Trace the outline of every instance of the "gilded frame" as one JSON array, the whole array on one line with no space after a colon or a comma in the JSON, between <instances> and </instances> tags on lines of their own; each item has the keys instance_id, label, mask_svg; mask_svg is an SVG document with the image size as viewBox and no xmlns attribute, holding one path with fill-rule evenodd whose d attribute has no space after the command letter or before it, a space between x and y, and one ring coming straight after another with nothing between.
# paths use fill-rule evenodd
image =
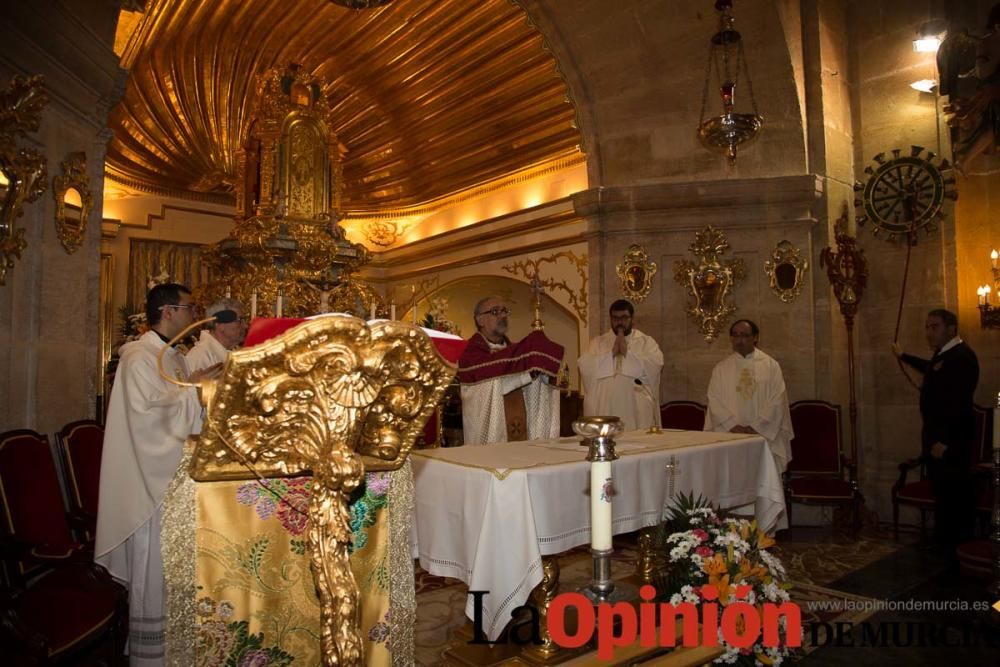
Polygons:
<instances>
[{"instance_id":1,"label":"gilded frame","mask_svg":"<svg viewBox=\"0 0 1000 667\"><path fill-rule=\"evenodd\" d=\"M89 178L87 170L86 154L82 152L70 152L61 163L61 173L53 179L53 194L56 206L55 221L57 236L68 254L74 254L81 246L85 238L88 220L92 207L92 194L89 187ZM66 194L72 189L79 193L81 201L78 220L67 215L67 208L72 206L65 202Z\"/></svg>"},{"instance_id":2,"label":"gilded frame","mask_svg":"<svg viewBox=\"0 0 1000 667\"><path fill-rule=\"evenodd\" d=\"M616 272L620 280L622 295L634 302L640 302L648 296L653 286L653 278L656 274L658 269L656 263L650 261L644 248L638 244L631 244L627 250L621 264L616 265Z\"/></svg>"},{"instance_id":3,"label":"gilded frame","mask_svg":"<svg viewBox=\"0 0 1000 667\"><path fill-rule=\"evenodd\" d=\"M809 267L808 262L803 258L800 250L787 240L782 240L776 246L772 252L771 258L765 261L764 270L769 279L769 287L783 303L790 303L796 299L801 292L805 274Z\"/></svg>"}]
</instances>

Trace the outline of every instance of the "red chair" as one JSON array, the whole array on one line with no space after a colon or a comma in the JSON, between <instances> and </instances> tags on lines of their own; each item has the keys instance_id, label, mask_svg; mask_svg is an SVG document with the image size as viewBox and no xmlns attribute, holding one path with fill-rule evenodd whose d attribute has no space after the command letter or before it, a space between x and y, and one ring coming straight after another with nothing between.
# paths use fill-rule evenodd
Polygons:
<instances>
[{"instance_id":1,"label":"red chair","mask_svg":"<svg viewBox=\"0 0 1000 667\"><path fill-rule=\"evenodd\" d=\"M792 457L785 474L785 494L790 528L793 502L811 505L833 505L843 507L851 512L851 525L855 532L860 526L860 511L863 500L855 478L856 464L842 453L841 420L840 406L823 401L798 401L789 407L794 436L791 442Z\"/></svg>"},{"instance_id":2,"label":"red chair","mask_svg":"<svg viewBox=\"0 0 1000 667\"><path fill-rule=\"evenodd\" d=\"M9 576L24 577L40 567L77 558L79 552L86 551L84 545L75 539L70 529L71 520L77 529L86 529L85 521L76 516L68 517L64 508L62 492L50 446L45 436L29 430L15 430L0 434L0 503L4 507L3 530L9 543L21 544L21 554L14 571ZM92 558L92 550L85 558Z\"/></svg>"},{"instance_id":3,"label":"red chair","mask_svg":"<svg viewBox=\"0 0 1000 667\"><path fill-rule=\"evenodd\" d=\"M704 430L706 406L695 401L671 401L660 406L662 428L698 431Z\"/></svg>"},{"instance_id":4,"label":"red chair","mask_svg":"<svg viewBox=\"0 0 1000 667\"><path fill-rule=\"evenodd\" d=\"M900 505L915 507L920 510L920 522L921 536L925 537L927 512L933 511L935 504L929 481L926 476L926 469L920 458L912 458L898 465L899 475L891 490L893 510L893 524L894 536L898 538L899 510ZM992 410L974 405L975 423L975 437L973 445L970 449L970 468L975 472L986 462L986 475L976 476L977 488L977 510L988 512L992 511L992 498L988 483L988 474L992 467L990 463L992 450ZM915 469L919 469L919 479L907 482L908 473ZM986 485L982 484L982 479L986 479Z\"/></svg>"},{"instance_id":5,"label":"red chair","mask_svg":"<svg viewBox=\"0 0 1000 667\"><path fill-rule=\"evenodd\" d=\"M100 472L104 430L95 420L84 420L68 423L56 437L65 466L68 495L74 510L87 521L86 538L89 542L94 539L99 491Z\"/></svg>"},{"instance_id":6,"label":"red chair","mask_svg":"<svg viewBox=\"0 0 1000 667\"><path fill-rule=\"evenodd\" d=\"M7 580L0 590L0 635L6 664L18 664L19 660L41 664L72 663L88 645L100 638L110 637L110 663L117 662L127 633L127 593L103 569L93 563L93 552L73 539L64 507L54 460L46 437L28 429L0 433L0 505L3 511L0 551Z\"/></svg>"}]
</instances>

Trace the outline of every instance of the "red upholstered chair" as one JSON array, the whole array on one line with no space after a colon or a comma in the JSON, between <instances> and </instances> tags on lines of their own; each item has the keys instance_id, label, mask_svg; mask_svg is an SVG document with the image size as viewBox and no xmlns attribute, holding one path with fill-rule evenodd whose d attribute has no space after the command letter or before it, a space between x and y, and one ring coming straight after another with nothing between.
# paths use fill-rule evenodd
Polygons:
<instances>
[{"instance_id":1,"label":"red upholstered chair","mask_svg":"<svg viewBox=\"0 0 1000 667\"><path fill-rule=\"evenodd\" d=\"M790 528L793 503L816 505L835 505L851 510L852 528L856 531L860 525L860 507L863 502L855 477L855 463L842 453L841 420L840 406L823 401L798 401L789 406L794 436L791 443L792 457L785 474L785 493Z\"/></svg>"},{"instance_id":2,"label":"red upholstered chair","mask_svg":"<svg viewBox=\"0 0 1000 667\"><path fill-rule=\"evenodd\" d=\"M704 430L706 406L695 401L671 401L660 406L662 428L699 431Z\"/></svg>"},{"instance_id":3,"label":"red upholstered chair","mask_svg":"<svg viewBox=\"0 0 1000 667\"><path fill-rule=\"evenodd\" d=\"M95 420L83 420L67 424L57 436L58 445L65 465L68 496L73 509L87 521L86 538L89 542L94 539L98 500L101 460L104 430Z\"/></svg>"},{"instance_id":4,"label":"red upholstered chair","mask_svg":"<svg viewBox=\"0 0 1000 667\"><path fill-rule=\"evenodd\" d=\"M927 512L934 509L934 501L925 467L920 458L913 458L898 464L899 476L892 488L891 495L893 507L893 523L894 535L898 538L899 509L901 505L916 507L920 512L921 537L925 536ZM977 509L988 512L992 510L992 499L989 487L989 474L992 448L992 410L974 405L976 427L974 443L970 450L970 466L975 473L985 461L985 474L973 476L977 487ZM908 480L909 473L915 469L919 469L919 477L915 480Z\"/></svg>"},{"instance_id":5,"label":"red upholstered chair","mask_svg":"<svg viewBox=\"0 0 1000 667\"><path fill-rule=\"evenodd\" d=\"M54 460L46 437L28 429L0 433L0 503L3 513L0 548L6 579L0 590L0 634L5 664L16 664L20 661L43 664L72 662L82 648L99 638L111 635L111 663L116 661L126 636L127 598L124 588L113 582L107 572L93 563L93 553L74 540L64 508Z\"/></svg>"},{"instance_id":6,"label":"red upholstered chair","mask_svg":"<svg viewBox=\"0 0 1000 667\"><path fill-rule=\"evenodd\" d=\"M78 558L92 559L92 552L80 554L86 550L83 544L75 539L70 528L72 522L76 528L86 529L85 522L76 517L67 517L54 460L46 437L31 430L15 430L0 434L0 504L3 510L3 532L9 544L17 544L20 549L20 555L8 576L13 578L24 577L40 567Z\"/></svg>"}]
</instances>

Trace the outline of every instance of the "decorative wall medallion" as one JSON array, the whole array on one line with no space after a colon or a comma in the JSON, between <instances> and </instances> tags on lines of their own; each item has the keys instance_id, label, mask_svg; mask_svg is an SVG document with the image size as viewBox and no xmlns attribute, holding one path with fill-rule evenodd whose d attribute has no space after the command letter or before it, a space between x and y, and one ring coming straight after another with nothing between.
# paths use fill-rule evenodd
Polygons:
<instances>
[{"instance_id":1,"label":"decorative wall medallion","mask_svg":"<svg viewBox=\"0 0 1000 667\"><path fill-rule=\"evenodd\" d=\"M655 262L649 261L648 256L643 247L637 244L631 244L628 249L621 264L616 265L616 271L621 283L622 294L634 302L640 302L649 294L652 288L652 280L656 273L658 268Z\"/></svg>"},{"instance_id":2,"label":"decorative wall medallion","mask_svg":"<svg viewBox=\"0 0 1000 667\"><path fill-rule=\"evenodd\" d=\"M58 237L68 254L73 254L82 244L85 236L88 218L92 207L92 196L89 186L89 178L87 173L86 156L84 152L69 153L61 165L62 173L53 179L53 193L56 204L55 222Z\"/></svg>"},{"instance_id":3,"label":"decorative wall medallion","mask_svg":"<svg viewBox=\"0 0 1000 667\"><path fill-rule=\"evenodd\" d=\"M18 148L16 144L18 139L38 130L42 107L49 102L43 90L43 78L39 76L29 77L15 76L6 89L0 90L0 286L5 285L7 274L27 245L24 236L24 230L16 227L16 220L23 214L23 205L35 201L46 190L46 165L44 157L37 150Z\"/></svg>"},{"instance_id":4,"label":"decorative wall medallion","mask_svg":"<svg viewBox=\"0 0 1000 667\"><path fill-rule=\"evenodd\" d=\"M947 160L939 161L934 153L929 151L924 155L924 148L913 145L908 156L903 156L901 149L893 149L892 158L887 160L883 152L874 156L875 166L867 166L864 171L868 176L866 183L855 182L854 191L859 194L854 203L857 209L856 221L859 227L870 224L873 237L885 232L885 240L892 242L902 238L915 245L920 229L929 235L937 230L937 222L945 217L942 207L945 199L958 200L954 177L943 175L951 169Z\"/></svg>"},{"instance_id":5,"label":"decorative wall medallion","mask_svg":"<svg viewBox=\"0 0 1000 667\"><path fill-rule=\"evenodd\" d=\"M782 302L791 303L801 292L801 288L805 272L808 270L808 262L802 258L800 251L787 240L781 240L773 250L771 258L764 263L765 272L769 277L769 284L771 288Z\"/></svg>"},{"instance_id":6,"label":"decorative wall medallion","mask_svg":"<svg viewBox=\"0 0 1000 667\"><path fill-rule=\"evenodd\" d=\"M730 246L721 232L710 226L696 234L696 241L689 246L689 251L698 258L698 263L683 260L675 263L674 280L685 288L694 301L688 304L687 313L698 323L706 341L711 342L724 327L727 319L736 309L735 305L726 302L734 283L745 276L745 266L742 259L736 258L720 261L719 256L726 252Z\"/></svg>"}]
</instances>

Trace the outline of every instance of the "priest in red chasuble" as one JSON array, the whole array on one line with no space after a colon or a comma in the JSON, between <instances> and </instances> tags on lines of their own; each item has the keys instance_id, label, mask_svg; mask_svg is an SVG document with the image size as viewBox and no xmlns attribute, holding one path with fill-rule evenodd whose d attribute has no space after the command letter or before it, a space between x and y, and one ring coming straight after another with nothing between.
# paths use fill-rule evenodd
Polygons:
<instances>
[{"instance_id":1,"label":"priest in red chasuble","mask_svg":"<svg viewBox=\"0 0 1000 667\"><path fill-rule=\"evenodd\" d=\"M558 437L560 428L558 374L564 355L564 348L548 339L542 331L535 331L514 344L507 337L509 311L502 298L491 296L478 301L474 311L474 319L477 329L459 360L464 437L464 444L469 445Z\"/></svg>"}]
</instances>

